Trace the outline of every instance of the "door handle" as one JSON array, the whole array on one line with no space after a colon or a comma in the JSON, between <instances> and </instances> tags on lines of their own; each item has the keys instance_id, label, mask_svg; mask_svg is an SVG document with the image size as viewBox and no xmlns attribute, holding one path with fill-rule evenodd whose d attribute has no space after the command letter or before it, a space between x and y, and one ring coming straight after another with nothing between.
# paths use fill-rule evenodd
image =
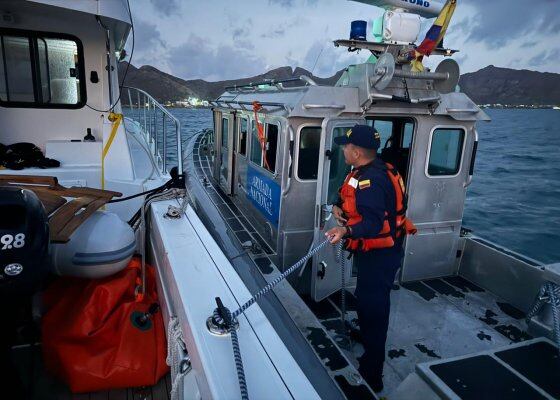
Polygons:
<instances>
[{"instance_id":1,"label":"door handle","mask_svg":"<svg viewBox=\"0 0 560 400\"><path fill-rule=\"evenodd\" d=\"M324 204L320 206L319 211L319 229L323 229L325 222L329 221L332 216L332 205L331 205Z\"/></svg>"}]
</instances>

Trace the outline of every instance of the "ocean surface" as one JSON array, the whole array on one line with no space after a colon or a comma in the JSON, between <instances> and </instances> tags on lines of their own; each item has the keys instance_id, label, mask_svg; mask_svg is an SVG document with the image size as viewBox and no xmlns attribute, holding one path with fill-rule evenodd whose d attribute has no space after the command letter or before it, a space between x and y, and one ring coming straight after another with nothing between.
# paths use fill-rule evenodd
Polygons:
<instances>
[{"instance_id":1,"label":"ocean surface","mask_svg":"<svg viewBox=\"0 0 560 400\"><path fill-rule=\"evenodd\" d=\"M493 121L478 123L478 131L480 136L473 183L468 190L463 225L473 230L475 234L517 252L545 263L560 262L560 110L486 109ZM212 128L212 115L211 110L171 109L172 113L181 120L184 141L204 128Z\"/></svg>"}]
</instances>

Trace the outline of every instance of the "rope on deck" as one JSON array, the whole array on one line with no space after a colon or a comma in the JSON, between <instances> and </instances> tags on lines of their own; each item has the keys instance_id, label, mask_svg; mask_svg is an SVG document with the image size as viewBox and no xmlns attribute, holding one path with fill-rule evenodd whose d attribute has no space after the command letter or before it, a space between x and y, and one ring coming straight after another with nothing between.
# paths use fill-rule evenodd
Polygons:
<instances>
[{"instance_id":1,"label":"rope on deck","mask_svg":"<svg viewBox=\"0 0 560 400\"><path fill-rule=\"evenodd\" d=\"M328 244L330 240L325 240L310 251L296 263L264 287L233 313L226 307L222 303L220 298L216 298L217 308L214 310L212 318L215 324L225 329L231 334L232 346L241 396L242 400L249 400L248 390L237 332L238 322L237 317L244 312L260 298L267 294L276 286L294 272L303 266L312 257L320 250Z\"/></svg>"},{"instance_id":2,"label":"rope on deck","mask_svg":"<svg viewBox=\"0 0 560 400\"><path fill-rule=\"evenodd\" d=\"M545 304L550 304L553 318L553 336L560 352L560 286L554 283L546 281L541 287L535 303L529 312L526 318L527 322L538 313Z\"/></svg>"}]
</instances>

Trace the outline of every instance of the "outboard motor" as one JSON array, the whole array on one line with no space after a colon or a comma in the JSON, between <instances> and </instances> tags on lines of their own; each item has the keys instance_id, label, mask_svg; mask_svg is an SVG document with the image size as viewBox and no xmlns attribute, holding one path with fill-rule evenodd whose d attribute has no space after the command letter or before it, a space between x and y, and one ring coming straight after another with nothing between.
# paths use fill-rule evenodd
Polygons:
<instances>
[{"instance_id":1,"label":"outboard motor","mask_svg":"<svg viewBox=\"0 0 560 400\"><path fill-rule=\"evenodd\" d=\"M17 295L23 296L32 294L46 277L49 271L48 259L49 237L48 219L42 203L32 191L13 187L0 187L0 297Z\"/></svg>"}]
</instances>

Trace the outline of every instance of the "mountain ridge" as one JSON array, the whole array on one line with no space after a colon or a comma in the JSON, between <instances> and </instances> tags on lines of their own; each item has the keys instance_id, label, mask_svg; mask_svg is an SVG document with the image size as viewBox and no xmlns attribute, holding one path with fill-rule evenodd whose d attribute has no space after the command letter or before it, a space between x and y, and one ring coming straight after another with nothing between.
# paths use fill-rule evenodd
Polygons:
<instances>
[{"instance_id":1,"label":"mountain ridge","mask_svg":"<svg viewBox=\"0 0 560 400\"><path fill-rule=\"evenodd\" d=\"M462 91L478 104L527 105L534 105L539 106L560 104L560 74L527 70L518 70L490 65L477 71L461 75L459 83ZM149 93L160 102L171 102L183 100L189 97L194 97L204 100L213 100L223 93L228 86L243 85L273 79L277 80L295 78L303 75L308 76L321 85L335 85L344 70L339 71L330 77L324 78L315 76L306 69L299 67L294 68L287 66L276 68L256 76L212 82L199 79L186 80L164 72L150 65L145 65L138 68L130 63L124 84L130 86L139 88ZM119 65L119 77L123 77L127 63L122 61Z\"/></svg>"}]
</instances>

